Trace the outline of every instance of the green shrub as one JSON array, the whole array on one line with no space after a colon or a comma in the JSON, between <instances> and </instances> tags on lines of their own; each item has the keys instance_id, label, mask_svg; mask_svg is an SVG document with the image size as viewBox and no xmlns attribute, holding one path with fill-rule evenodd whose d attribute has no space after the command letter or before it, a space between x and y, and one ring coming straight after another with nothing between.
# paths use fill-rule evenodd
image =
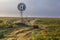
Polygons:
<instances>
[{"instance_id":1,"label":"green shrub","mask_svg":"<svg viewBox=\"0 0 60 40\"><path fill-rule=\"evenodd\" d=\"M1 31L0 34L0 39L4 38L4 35Z\"/></svg>"},{"instance_id":2,"label":"green shrub","mask_svg":"<svg viewBox=\"0 0 60 40\"><path fill-rule=\"evenodd\" d=\"M2 21L4 20L0 20L0 23L4 22Z\"/></svg>"}]
</instances>

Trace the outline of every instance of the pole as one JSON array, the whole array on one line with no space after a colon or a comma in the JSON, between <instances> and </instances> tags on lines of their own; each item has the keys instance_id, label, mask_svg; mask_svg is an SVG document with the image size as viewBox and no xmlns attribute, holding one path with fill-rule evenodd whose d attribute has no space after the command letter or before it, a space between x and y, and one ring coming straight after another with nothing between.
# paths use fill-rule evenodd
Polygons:
<instances>
[{"instance_id":1,"label":"pole","mask_svg":"<svg viewBox=\"0 0 60 40\"><path fill-rule=\"evenodd\" d=\"M23 12L21 10L21 21L23 24Z\"/></svg>"}]
</instances>

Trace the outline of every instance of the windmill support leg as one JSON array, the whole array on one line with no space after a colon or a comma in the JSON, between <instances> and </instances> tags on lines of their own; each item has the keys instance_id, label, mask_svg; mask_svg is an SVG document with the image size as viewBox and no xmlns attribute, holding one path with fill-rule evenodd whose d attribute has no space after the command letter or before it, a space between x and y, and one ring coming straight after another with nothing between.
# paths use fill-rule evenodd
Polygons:
<instances>
[{"instance_id":1,"label":"windmill support leg","mask_svg":"<svg viewBox=\"0 0 60 40\"><path fill-rule=\"evenodd\" d=\"M23 23L23 12L21 10L21 23Z\"/></svg>"}]
</instances>

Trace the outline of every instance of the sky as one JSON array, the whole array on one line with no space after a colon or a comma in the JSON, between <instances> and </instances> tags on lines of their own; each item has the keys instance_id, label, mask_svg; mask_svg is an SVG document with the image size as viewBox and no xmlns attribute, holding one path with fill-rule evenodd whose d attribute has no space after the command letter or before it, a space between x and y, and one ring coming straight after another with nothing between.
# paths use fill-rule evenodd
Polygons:
<instances>
[{"instance_id":1,"label":"sky","mask_svg":"<svg viewBox=\"0 0 60 40\"><path fill-rule=\"evenodd\" d=\"M23 16L26 17L59 17L60 19L60 0L0 0L0 17L20 17L20 12L17 8L18 4L21 3L25 3L26 7L26 9L27 10L23 11Z\"/></svg>"}]
</instances>

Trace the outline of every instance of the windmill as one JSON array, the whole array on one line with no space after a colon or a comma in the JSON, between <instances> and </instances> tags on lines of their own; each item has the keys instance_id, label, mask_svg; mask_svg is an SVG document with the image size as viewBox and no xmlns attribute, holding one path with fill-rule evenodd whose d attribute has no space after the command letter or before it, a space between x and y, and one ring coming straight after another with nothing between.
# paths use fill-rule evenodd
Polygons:
<instances>
[{"instance_id":1,"label":"windmill","mask_svg":"<svg viewBox=\"0 0 60 40\"><path fill-rule=\"evenodd\" d=\"M23 23L24 22L23 17L23 11L27 10L26 9L26 5L25 4L21 2L21 3L18 4L18 7L17 7L20 12L21 16L20 19L21 17L21 23Z\"/></svg>"}]
</instances>

